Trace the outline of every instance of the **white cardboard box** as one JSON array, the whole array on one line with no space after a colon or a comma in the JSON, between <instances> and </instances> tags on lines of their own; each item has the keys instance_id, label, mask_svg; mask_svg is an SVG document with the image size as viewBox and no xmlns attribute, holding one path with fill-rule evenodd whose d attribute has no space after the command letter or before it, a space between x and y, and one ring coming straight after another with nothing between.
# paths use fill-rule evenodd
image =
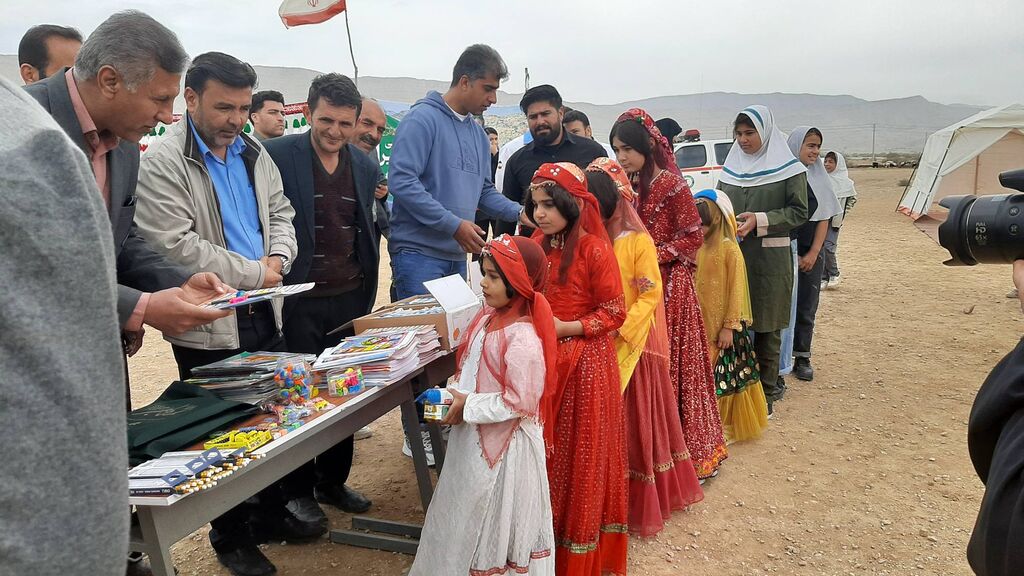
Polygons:
<instances>
[{"instance_id":1,"label":"white cardboard box","mask_svg":"<svg viewBox=\"0 0 1024 576\"><path fill-rule=\"evenodd\" d=\"M374 327L409 326L427 324L434 324L441 338L441 346L446 350L453 350L460 344L470 323L482 306L480 301L462 277L457 274L424 283L425 287L438 302L444 313L384 318L380 316L402 306L396 303L370 314L353 320L353 328L357 334ZM419 308L412 306L408 308Z\"/></svg>"}]
</instances>

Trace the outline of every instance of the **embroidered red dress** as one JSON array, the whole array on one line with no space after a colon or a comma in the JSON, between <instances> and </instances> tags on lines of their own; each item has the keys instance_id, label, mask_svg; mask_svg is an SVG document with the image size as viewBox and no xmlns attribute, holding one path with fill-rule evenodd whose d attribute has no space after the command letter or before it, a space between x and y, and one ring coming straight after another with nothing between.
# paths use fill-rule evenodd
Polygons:
<instances>
[{"instance_id":1,"label":"embroidered red dress","mask_svg":"<svg viewBox=\"0 0 1024 576\"><path fill-rule=\"evenodd\" d=\"M557 363L562 393L554 430L556 440L554 454L549 460L549 477L556 544L556 572L559 576L578 575L626 574L627 526L627 496L625 427L615 346L611 335L625 320L623 293L616 260L611 246L597 236L586 234L579 238L574 259L563 285L557 280L564 250L552 247L548 255L550 270L545 294L556 317L563 321L581 320L585 333L583 337L562 338L559 342Z\"/></svg>"},{"instance_id":2,"label":"embroidered red dress","mask_svg":"<svg viewBox=\"0 0 1024 576\"><path fill-rule=\"evenodd\" d=\"M727 457L727 453L704 332L703 320L694 285L696 254L703 241L699 215L689 189L682 177L663 169L651 182L649 195L640 205L638 211L656 245L658 259L663 280L670 349L670 372L677 396L686 441L698 478L709 478Z\"/></svg>"}]
</instances>

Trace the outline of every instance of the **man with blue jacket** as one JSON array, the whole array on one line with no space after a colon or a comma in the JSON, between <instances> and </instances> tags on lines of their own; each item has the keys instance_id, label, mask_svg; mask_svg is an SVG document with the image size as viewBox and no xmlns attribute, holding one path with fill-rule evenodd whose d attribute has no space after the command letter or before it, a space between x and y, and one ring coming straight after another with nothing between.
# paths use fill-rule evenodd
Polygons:
<instances>
[{"instance_id":1,"label":"man with blue jacket","mask_svg":"<svg viewBox=\"0 0 1024 576\"><path fill-rule=\"evenodd\" d=\"M479 253L483 246L482 231L474 222L477 208L491 218L512 222L519 220L522 206L497 192L492 179L489 141L484 131L472 118L495 103L500 82L508 77L507 67L498 53L489 46L478 44L467 47L456 63L450 88L443 96L434 90L414 105L399 125L393 146L389 172L389 187L394 199L389 246L397 297L402 298L425 293L424 282L457 273L466 277L466 253Z\"/></svg>"}]
</instances>

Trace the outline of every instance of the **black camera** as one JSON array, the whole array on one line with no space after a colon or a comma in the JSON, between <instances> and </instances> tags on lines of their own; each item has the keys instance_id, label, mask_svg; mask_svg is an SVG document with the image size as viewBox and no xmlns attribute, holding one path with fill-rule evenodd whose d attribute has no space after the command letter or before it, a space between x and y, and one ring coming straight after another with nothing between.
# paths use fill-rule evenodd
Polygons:
<instances>
[{"instance_id":1,"label":"black camera","mask_svg":"<svg viewBox=\"0 0 1024 576\"><path fill-rule=\"evenodd\" d=\"M938 227L939 244L950 252L951 259L943 263L950 266L985 264L1008 264L1018 259L1024 259L1024 193L1014 193L988 196L960 195L943 198L938 204L948 209L948 218ZM1001 173L998 178L1002 187L1024 192L1024 168Z\"/></svg>"}]
</instances>

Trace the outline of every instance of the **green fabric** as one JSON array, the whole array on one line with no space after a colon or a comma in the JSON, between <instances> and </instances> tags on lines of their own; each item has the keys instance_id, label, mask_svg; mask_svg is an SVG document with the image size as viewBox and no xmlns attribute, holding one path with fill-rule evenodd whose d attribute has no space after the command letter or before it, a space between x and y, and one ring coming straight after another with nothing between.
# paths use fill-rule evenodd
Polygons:
<instances>
[{"instance_id":1,"label":"green fabric","mask_svg":"<svg viewBox=\"0 0 1024 576\"><path fill-rule=\"evenodd\" d=\"M790 231L807 221L807 190L805 174L799 174L786 180L765 185L745 188L728 184L718 185L731 201L737 215L746 212L767 214L769 224L767 234L762 237L756 236L756 230L748 235L740 244L746 265L753 318L753 328L759 332L770 332L786 328L789 322L792 292L794 279L791 250L788 240ZM778 246L764 247L763 241L772 238Z\"/></svg>"},{"instance_id":2,"label":"green fabric","mask_svg":"<svg viewBox=\"0 0 1024 576\"><path fill-rule=\"evenodd\" d=\"M733 347L728 349L720 349L719 357L714 367L714 375L717 397L738 393L751 384L757 382L760 378L757 359L750 336L748 328L744 325L743 330L733 330Z\"/></svg>"},{"instance_id":3,"label":"green fabric","mask_svg":"<svg viewBox=\"0 0 1024 576\"><path fill-rule=\"evenodd\" d=\"M206 437L212 432L226 428L233 422L248 418L258 410L255 406L221 399L211 392L197 386L174 381L154 403L128 413L128 437L129 459L132 465L161 456L164 452L178 450Z\"/></svg>"}]
</instances>

